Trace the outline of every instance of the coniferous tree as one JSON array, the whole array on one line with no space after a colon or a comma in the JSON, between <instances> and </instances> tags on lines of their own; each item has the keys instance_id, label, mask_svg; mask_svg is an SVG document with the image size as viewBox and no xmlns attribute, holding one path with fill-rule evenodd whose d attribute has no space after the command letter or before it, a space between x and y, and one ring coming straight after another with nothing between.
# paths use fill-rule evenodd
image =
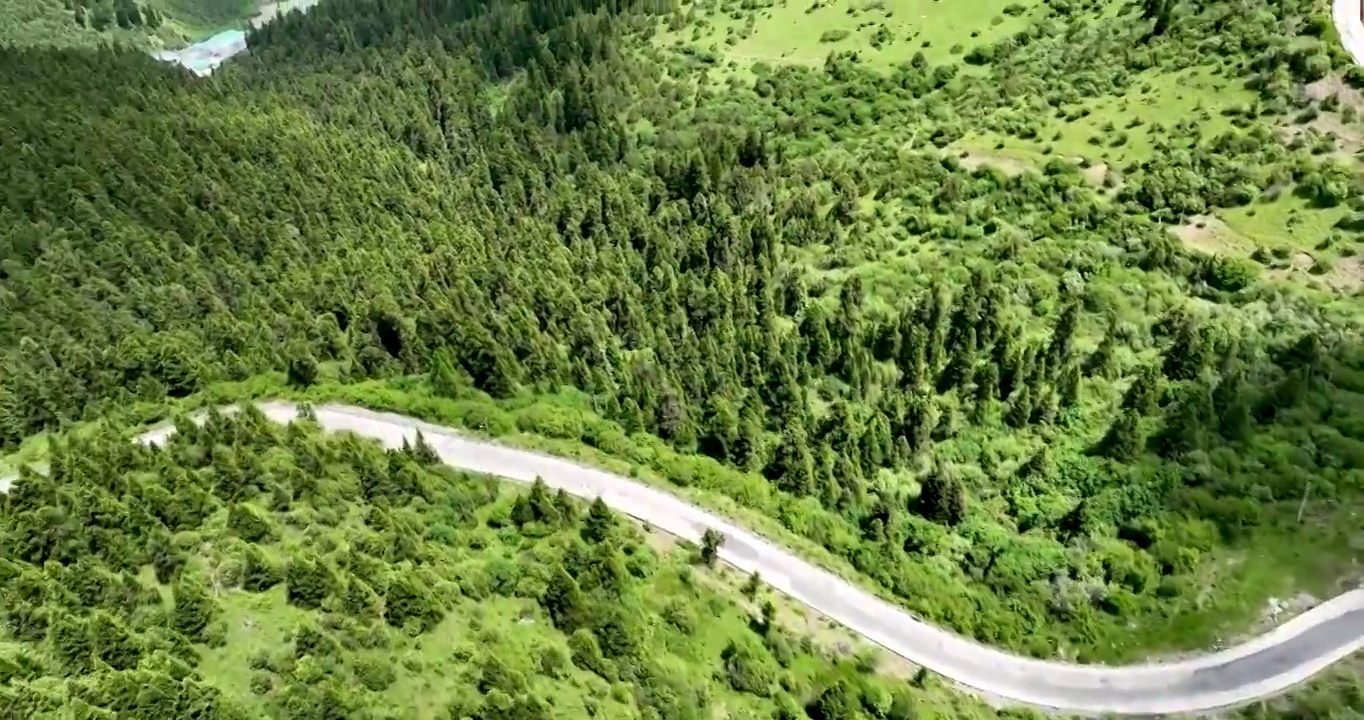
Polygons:
<instances>
[{"instance_id":1,"label":"coniferous tree","mask_svg":"<svg viewBox=\"0 0 1364 720\"><path fill-rule=\"evenodd\" d=\"M1163 35L1168 28L1174 10L1177 4L1177 0L1142 0L1142 9L1143 17L1154 21L1151 33L1152 38Z\"/></svg>"},{"instance_id":2,"label":"coniferous tree","mask_svg":"<svg viewBox=\"0 0 1364 720\"><path fill-rule=\"evenodd\" d=\"M1184 388L1167 413L1165 427L1153 440L1153 450L1168 459L1205 446L1207 430L1214 423L1212 402L1206 387L1196 383Z\"/></svg>"},{"instance_id":3,"label":"coniferous tree","mask_svg":"<svg viewBox=\"0 0 1364 720\"><path fill-rule=\"evenodd\" d=\"M1068 542L1088 534L1093 522L1093 514L1088 499L1082 499L1070 510L1060 517L1057 523L1057 532L1063 540Z\"/></svg>"},{"instance_id":4,"label":"coniferous tree","mask_svg":"<svg viewBox=\"0 0 1364 720\"><path fill-rule=\"evenodd\" d=\"M724 535L713 529L708 528L703 535L699 555L699 559L701 563L707 566L713 566L718 556L718 552L725 540Z\"/></svg>"},{"instance_id":5,"label":"coniferous tree","mask_svg":"<svg viewBox=\"0 0 1364 720\"><path fill-rule=\"evenodd\" d=\"M415 444L413 445L412 454L413 459L423 466L428 467L432 467L444 464L438 453L430 444L419 429L416 434Z\"/></svg>"},{"instance_id":6,"label":"coniferous tree","mask_svg":"<svg viewBox=\"0 0 1364 720\"><path fill-rule=\"evenodd\" d=\"M999 375L997 366L987 361L983 366L975 387L972 421L981 425L985 420L987 413L997 398L996 394L999 383Z\"/></svg>"},{"instance_id":7,"label":"coniferous tree","mask_svg":"<svg viewBox=\"0 0 1364 720\"><path fill-rule=\"evenodd\" d=\"M1048 446L1044 445L1021 465L1016 473L1018 477L1031 482L1040 482L1051 475L1053 467L1053 458Z\"/></svg>"},{"instance_id":8,"label":"coniferous tree","mask_svg":"<svg viewBox=\"0 0 1364 720\"><path fill-rule=\"evenodd\" d=\"M601 543L613 536L617 523L614 512L605 503L600 496L593 500L582 526L581 533L583 539L590 543Z\"/></svg>"},{"instance_id":9,"label":"coniferous tree","mask_svg":"<svg viewBox=\"0 0 1364 720\"><path fill-rule=\"evenodd\" d=\"M1210 349L1201 327L1191 315L1183 314L1166 321L1173 326L1173 340L1166 352L1162 370L1166 377L1178 381L1195 379L1206 366Z\"/></svg>"},{"instance_id":10,"label":"coniferous tree","mask_svg":"<svg viewBox=\"0 0 1364 720\"><path fill-rule=\"evenodd\" d=\"M845 680L839 679L823 690L806 708L806 712L812 720L847 720L858 715L858 709L860 705L854 693Z\"/></svg>"},{"instance_id":11,"label":"coniferous tree","mask_svg":"<svg viewBox=\"0 0 1364 720\"><path fill-rule=\"evenodd\" d=\"M1149 415L1157 409L1159 397L1159 371L1153 366L1148 365L1139 370L1124 394L1121 406L1122 410L1132 410L1141 415Z\"/></svg>"},{"instance_id":12,"label":"coniferous tree","mask_svg":"<svg viewBox=\"0 0 1364 720\"><path fill-rule=\"evenodd\" d=\"M1056 420L1060 411L1060 400L1057 392L1050 388L1044 388L1042 395L1035 404L1029 421L1034 424L1041 425L1052 425Z\"/></svg>"},{"instance_id":13,"label":"coniferous tree","mask_svg":"<svg viewBox=\"0 0 1364 720\"><path fill-rule=\"evenodd\" d=\"M1079 399L1081 378L1081 374L1078 364L1069 361L1060 371L1056 391L1059 406L1064 409L1075 407Z\"/></svg>"},{"instance_id":14,"label":"coniferous tree","mask_svg":"<svg viewBox=\"0 0 1364 720\"><path fill-rule=\"evenodd\" d=\"M101 610L95 610L89 617L85 628L90 641L90 647L93 657L115 670L130 670L137 665L142 654L139 642L123 621L111 613Z\"/></svg>"},{"instance_id":15,"label":"coniferous tree","mask_svg":"<svg viewBox=\"0 0 1364 720\"><path fill-rule=\"evenodd\" d=\"M347 582L342 602L342 606L346 612L358 618L367 619L379 619L383 613L383 601L370 585L361 579L352 577Z\"/></svg>"},{"instance_id":16,"label":"coniferous tree","mask_svg":"<svg viewBox=\"0 0 1364 720\"><path fill-rule=\"evenodd\" d=\"M965 518L966 506L966 490L959 477L944 465L937 465L921 482L921 489L916 505L918 512L926 518L950 525L955 525Z\"/></svg>"},{"instance_id":17,"label":"coniferous tree","mask_svg":"<svg viewBox=\"0 0 1364 720\"><path fill-rule=\"evenodd\" d=\"M1046 352L1046 366L1055 372L1062 367L1064 363L1072 358L1074 337L1077 329L1079 307L1078 303L1070 302L1063 310L1053 331L1051 339Z\"/></svg>"},{"instance_id":18,"label":"coniferous tree","mask_svg":"<svg viewBox=\"0 0 1364 720\"><path fill-rule=\"evenodd\" d=\"M58 612L50 624L50 642L57 658L71 673L80 674L88 671L92 661L92 645L85 620L69 612Z\"/></svg>"},{"instance_id":19,"label":"coniferous tree","mask_svg":"<svg viewBox=\"0 0 1364 720\"><path fill-rule=\"evenodd\" d=\"M458 398L463 385L460 381L452 353L446 348L441 348L433 354L431 368L428 374L428 380L436 394L448 398Z\"/></svg>"},{"instance_id":20,"label":"coniferous tree","mask_svg":"<svg viewBox=\"0 0 1364 720\"><path fill-rule=\"evenodd\" d=\"M766 468L767 475L775 481L781 490L803 497L813 494L816 487L814 461L803 425L796 421L792 421L786 426L780 443L776 448L773 459Z\"/></svg>"},{"instance_id":21,"label":"coniferous tree","mask_svg":"<svg viewBox=\"0 0 1364 720\"><path fill-rule=\"evenodd\" d=\"M974 380L977 345L977 335L974 328L968 328L965 332L963 341L953 349L953 354L938 382L938 392L946 392L953 388L969 386Z\"/></svg>"},{"instance_id":22,"label":"coniferous tree","mask_svg":"<svg viewBox=\"0 0 1364 720\"><path fill-rule=\"evenodd\" d=\"M324 599L330 595L333 589L334 577L330 570L321 559L303 554L296 554L289 560L285 573L285 579L288 589L288 599L291 604L307 609L314 609L320 607Z\"/></svg>"},{"instance_id":23,"label":"coniferous tree","mask_svg":"<svg viewBox=\"0 0 1364 720\"><path fill-rule=\"evenodd\" d=\"M1097 447L1097 451L1104 456L1122 462L1131 462L1142 452L1145 442L1140 430L1140 417L1134 409L1127 409L1121 411Z\"/></svg>"},{"instance_id":24,"label":"coniferous tree","mask_svg":"<svg viewBox=\"0 0 1364 720\"><path fill-rule=\"evenodd\" d=\"M1115 332L1111 327L1096 349L1086 360L1084 370L1086 376L1113 379L1118 371L1118 343L1115 337Z\"/></svg>"},{"instance_id":25,"label":"coniferous tree","mask_svg":"<svg viewBox=\"0 0 1364 720\"><path fill-rule=\"evenodd\" d=\"M930 398L924 395L915 394L909 397L905 406L903 420L902 438L906 440L910 450L916 452L926 449L929 445L933 430L937 424L939 415Z\"/></svg>"},{"instance_id":26,"label":"coniferous tree","mask_svg":"<svg viewBox=\"0 0 1364 720\"><path fill-rule=\"evenodd\" d=\"M1012 427L1017 428L1025 427L1031 418L1034 407L1031 394L1031 389L1025 385L1016 389L1008 400L1005 418L1007 423Z\"/></svg>"},{"instance_id":27,"label":"coniferous tree","mask_svg":"<svg viewBox=\"0 0 1364 720\"><path fill-rule=\"evenodd\" d=\"M750 405L746 405L742 415L738 433L735 438L735 445L731 459L734 465L742 469L751 471L756 470L762 461L764 450L764 441L761 421Z\"/></svg>"},{"instance_id":28,"label":"coniferous tree","mask_svg":"<svg viewBox=\"0 0 1364 720\"><path fill-rule=\"evenodd\" d=\"M807 309L799 330L805 343L807 361L815 368L821 371L827 370L835 365L839 358L839 350L830 332L823 307L816 303Z\"/></svg>"},{"instance_id":29,"label":"coniferous tree","mask_svg":"<svg viewBox=\"0 0 1364 720\"><path fill-rule=\"evenodd\" d=\"M187 572L179 574L172 586L173 606L172 627L192 642L203 642L205 631L216 615L216 604L205 589L205 579L200 574Z\"/></svg>"},{"instance_id":30,"label":"coniferous tree","mask_svg":"<svg viewBox=\"0 0 1364 720\"><path fill-rule=\"evenodd\" d=\"M554 508L561 520L566 523L571 523L575 521L578 515L578 507L574 501L563 488L559 488L554 495Z\"/></svg>"},{"instance_id":31,"label":"coniferous tree","mask_svg":"<svg viewBox=\"0 0 1364 720\"><path fill-rule=\"evenodd\" d=\"M305 350L300 350L295 352L289 363L287 375L288 382L292 385L305 388L314 384L318 378L319 369L315 358Z\"/></svg>"},{"instance_id":32,"label":"coniferous tree","mask_svg":"<svg viewBox=\"0 0 1364 720\"><path fill-rule=\"evenodd\" d=\"M1212 403L1218 419L1218 430L1223 437L1232 442L1242 441L1248 438L1253 429L1252 404L1247 396L1249 391L1240 370L1234 370L1229 376L1225 376L1217 385L1213 392Z\"/></svg>"},{"instance_id":33,"label":"coniferous tree","mask_svg":"<svg viewBox=\"0 0 1364 720\"><path fill-rule=\"evenodd\" d=\"M923 331L918 325L911 325L907 330L905 324L915 322L906 316L902 316L901 323L901 330L902 340L898 364L901 371L901 387L912 390L917 389L924 380L928 372L926 351L928 345Z\"/></svg>"},{"instance_id":34,"label":"coniferous tree","mask_svg":"<svg viewBox=\"0 0 1364 720\"><path fill-rule=\"evenodd\" d=\"M624 590L628 571L625 566L624 557L616 543L603 542L591 545L580 559L580 566L576 567L574 574L584 592L599 596L615 597L621 595Z\"/></svg>"}]
</instances>

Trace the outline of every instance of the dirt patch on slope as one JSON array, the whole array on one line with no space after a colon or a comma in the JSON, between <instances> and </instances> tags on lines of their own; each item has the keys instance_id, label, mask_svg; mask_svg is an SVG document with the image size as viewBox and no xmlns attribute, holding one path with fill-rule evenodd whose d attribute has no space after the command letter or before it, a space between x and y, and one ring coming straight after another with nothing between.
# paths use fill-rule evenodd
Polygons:
<instances>
[{"instance_id":1,"label":"dirt patch on slope","mask_svg":"<svg viewBox=\"0 0 1364 720\"><path fill-rule=\"evenodd\" d=\"M1081 175L1091 184L1099 187L1103 186L1109 175L1110 167L1105 163L1098 163L1086 168L1082 168Z\"/></svg>"},{"instance_id":2,"label":"dirt patch on slope","mask_svg":"<svg viewBox=\"0 0 1364 720\"><path fill-rule=\"evenodd\" d=\"M1297 139L1312 131L1321 136L1328 136L1334 140L1336 148L1330 155L1340 158L1348 158L1364 147L1364 128L1357 122L1347 123L1339 112L1323 111L1308 123L1282 128L1282 134L1289 139ZM1338 73L1303 86L1303 96L1308 100L1319 103L1332 95L1339 100L1341 107L1349 108L1364 116L1364 93L1348 85ZM1306 137L1308 143L1316 138Z\"/></svg>"},{"instance_id":3,"label":"dirt patch on slope","mask_svg":"<svg viewBox=\"0 0 1364 720\"><path fill-rule=\"evenodd\" d=\"M1325 267L1310 253L1299 250L1288 256L1286 264L1279 260L1265 273L1270 279L1320 285L1340 293L1353 293L1364 288L1364 257L1358 256L1321 260ZM1199 215L1191 217L1185 224L1170 227L1169 231L1177 237L1189 248L1208 255L1249 257L1254 250L1254 244L1214 216Z\"/></svg>"},{"instance_id":4,"label":"dirt patch on slope","mask_svg":"<svg viewBox=\"0 0 1364 720\"><path fill-rule=\"evenodd\" d=\"M1341 293L1354 293L1364 288L1364 258L1359 256L1342 258L1330 261L1329 269L1324 270L1318 266L1318 260L1307 252L1299 251L1291 255L1287 266L1269 271L1268 276L1278 279L1286 279L1318 284Z\"/></svg>"},{"instance_id":5,"label":"dirt patch on slope","mask_svg":"<svg viewBox=\"0 0 1364 720\"><path fill-rule=\"evenodd\" d=\"M1187 246L1195 250L1212 255L1247 255L1251 248L1247 241L1218 218L1208 215L1198 215L1189 218L1184 224L1171 227L1170 231Z\"/></svg>"},{"instance_id":6,"label":"dirt patch on slope","mask_svg":"<svg viewBox=\"0 0 1364 720\"><path fill-rule=\"evenodd\" d=\"M969 151L959 157L961 164L968 169L973 171L982 167L994 167L999 169L1009 176L1017 176L1022 174L1030 168L1027 164L1019 160L1000 154L973 151Z\"/></svg>"}]
</instances>

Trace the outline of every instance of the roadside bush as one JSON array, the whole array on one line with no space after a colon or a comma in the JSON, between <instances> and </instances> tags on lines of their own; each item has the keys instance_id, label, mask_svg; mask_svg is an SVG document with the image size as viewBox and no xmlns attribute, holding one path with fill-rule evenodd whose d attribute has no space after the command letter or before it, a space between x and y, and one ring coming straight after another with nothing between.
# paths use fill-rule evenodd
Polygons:
<instances>
[{"instance_id":1,"label":"roadside bush","mask_svg":"<svg viewBox=\"0 0 1364 720\"><path fill-rule=\"evenodd\" d=\"M493 403L485 401L469 400L462 400L454 403L455 416L461 425L496 437L510 434L517 429L519 418L513 418L511 414L501 409Z\"/></svg>"},{"instance_id":2,"label":"roadside bush","mask_svg":"<svg viewBox=\"0 0 1364 720\"><path fill-rule=\"evenodd\" d=\"M583 436L584 422L582 415L576 410L536 404L516 412L516 427L523 432L554 438L579 441Z\"/></svg>"},{"instance_id":3,"label":"roadside bush","mask_svg":"<svg viewBox=\"0 0 1364 720\"><path fill-rule=\"evenodd\" d=\"M765 650L753 647L747 642L741 644L731 641L722 652L721 656L724 666L726 676L731 687L738 691L764 697L769 695L776 676L776 671Z\"/></svg>"}]
</instances>

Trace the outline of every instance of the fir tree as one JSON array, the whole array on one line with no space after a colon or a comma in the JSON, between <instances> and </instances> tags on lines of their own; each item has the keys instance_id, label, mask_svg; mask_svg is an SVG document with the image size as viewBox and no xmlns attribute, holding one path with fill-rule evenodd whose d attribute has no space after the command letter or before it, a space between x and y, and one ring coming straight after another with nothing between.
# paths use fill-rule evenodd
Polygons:
<instances>
[{"instance_id":1,"label":"fir tree","mask_svg":"<svg viewBox=\"0 0 1364 720\"><path fill-rule=\"evenodd\" d=\"M718 557L719 548L725 543L725 536L717 531L709 528L703 533L701 546L699 554L699 559L702 564L708 566L713 566Z\"/></svg>"},{"instance_id":2,"label":"fir tree","mask_svg":"<svg viewBox=\"0 0 1364 720\"><path fill-rule=\"evenodd\" d=\"M1140 455L1145 443L1140 431L1140 417L1134 409L1121 410L1118 416L1096 448L1097 452L1106 457L1122 462L1130 462Z\"/></svg>"},{"instance_id":3,"label":"fir tree","mask_svg":"<svg viewBox=\"0 0 1364 720\"><path fill-rule=\"evenodd\" d=\"M583 523L581 533L583 539L590 543L602 543L613 536L617 522L614 512L609 508L599 495L591 504L586 518Z\"/></svg>"},{"instance_id":4,"label":"fir tree","mask_svg":"<svg viewBox=\"0 0 1364 720\"><path fill-rule=\"evenodd\" d=\"M926 518L949 525L955 525L965 518L966 504L966 490L960 479L944 465L937 465L921 482L920 493L916 504L918 512Z\"/></svg>"}]
</instances>

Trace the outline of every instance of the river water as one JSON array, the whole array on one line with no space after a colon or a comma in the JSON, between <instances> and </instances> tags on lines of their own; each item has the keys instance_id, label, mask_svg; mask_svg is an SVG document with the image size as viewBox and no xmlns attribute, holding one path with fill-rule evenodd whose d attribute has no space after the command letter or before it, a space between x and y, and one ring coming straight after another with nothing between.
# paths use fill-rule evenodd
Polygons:
<instances>
[{"instance_id":1,"label":"river water","mask_svg":"<svg viewBox=\"0 0 1364 720\"><path fill-rule=\"evenodd\" d=\"M246 36L244 30L235 29L224 31L179 50L163 50L153 54L157 59L180 65L201 77L209 75L224 62L247 49ZM257 13L248 21L251 27L258 28L280 16L294 10L306 11L321 0L270 0L261 3Z\"/></svg>"}]
</instances>

